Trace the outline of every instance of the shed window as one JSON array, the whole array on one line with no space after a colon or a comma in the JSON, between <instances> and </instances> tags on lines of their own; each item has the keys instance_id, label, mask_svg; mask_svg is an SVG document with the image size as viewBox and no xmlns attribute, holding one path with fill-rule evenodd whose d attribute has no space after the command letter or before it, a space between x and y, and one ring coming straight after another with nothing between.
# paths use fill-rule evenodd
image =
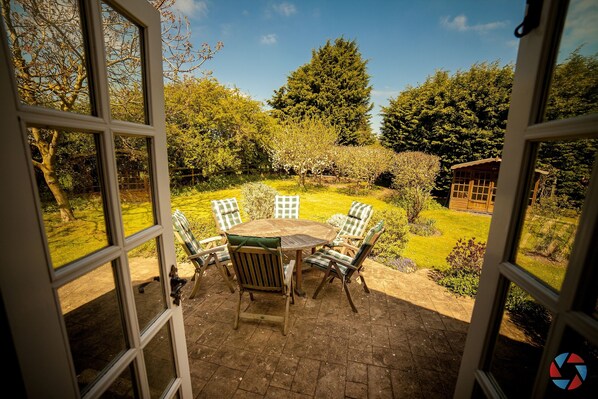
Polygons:
<instances>
[{"instance_id":1,"label":"shed window","mask_svg":"<svg viewBox=\"0 0 598 399\"><path fill-rule=\"evenodd\" d=\"M455 198L467 198L467 195L469 183L469 173L462 171L456 171L454 179L452 197Z\"/></svg>"},{"instance_id":2,"label":"shed window","mask_svg":"<svg viewBox=\"0 0 598 399\"><path fill-rule=\"evenodd\" d=\"M473 173L473 182L472 195L471 199L475 201L487 201L489 193L489 191L491 176L489 172L477 171Z\"/></svg>"}]
</instances>

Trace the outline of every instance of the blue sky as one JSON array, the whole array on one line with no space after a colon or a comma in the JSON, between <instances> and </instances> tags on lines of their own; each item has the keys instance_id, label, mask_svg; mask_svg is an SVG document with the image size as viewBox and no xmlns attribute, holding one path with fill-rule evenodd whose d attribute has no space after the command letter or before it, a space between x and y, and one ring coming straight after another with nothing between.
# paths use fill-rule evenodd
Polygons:
<instances>
[{"instance_id":1,"label":"blue sky","mask_svg":"<svg viewBox=\"0 0 598 399\"><path fill-rule=\"evenodd\" d=\"M525 0L504 0L448 1L434 0L408 1L401 0L337 1L291 0L287 1L253 0L177 0L177 8L190 19L194 45L199 47L203 41L214 45L218 40L224 43L223 49L204 65L221 84L236 87L256 100L264 102L271 97L274 91L284 85L290 73L309 61L313 50L338 37L356 41L363 58L368 60L367 67L373 91L372 129L378 132L381 119L379 110L409 85L416 86L439 68L453 73L460 69L468 69L474 62L497 61L501 64L515 63L518 41L512 33L522 19L525 7Z\"/></svg>"}]
</instances>

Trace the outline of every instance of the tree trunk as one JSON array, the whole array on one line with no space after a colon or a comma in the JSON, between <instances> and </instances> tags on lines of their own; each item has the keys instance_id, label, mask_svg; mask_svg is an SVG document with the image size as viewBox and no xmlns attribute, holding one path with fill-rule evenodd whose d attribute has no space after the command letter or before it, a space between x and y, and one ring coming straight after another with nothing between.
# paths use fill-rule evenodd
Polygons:
<instances>
[{"instance_id":1,"label":"tree trunk","mask_svg":"<svg viewBox=\"0 0 598 399\"><path fill-rule=\"evenodd\" d=\"M66 193L59 184L53 165L51 167L47 167L50 165L44 165L45 167L41 168L42 172L43 172L46 183L51 191L56 201L60 211L61 219L65 222L73 221L76 220L70 202Z\"/></svg>"},{"instance_id":2,"label":"tree trunk","mask_svg":"<svg viewBox=\"0 0 598 399\"><path fill-rule=\"evenodd\" d=\"M301 172L299 175L299 184L301 188L305 188L306 172Z\"/></svg>"},{"instance_id":3,"label":"tree trunk","mask_svg":"<svg viewBox=\"0 0 598 399\"><path fill-rule=\"evenodd\" d=\"M67 194L60 185L56 172L56 147L57 149L60 134L58 130L49 131L50 134L44 134L44 130L37 128L31 128L31 133L33 137L32 144L38 148L41 156L41 162L34 159L32 161L35 167L42 171L45 180L56 201L60 211L61 217L64 222L73 221L76 219L69 201Z\"/></svg>"}]
</instances>

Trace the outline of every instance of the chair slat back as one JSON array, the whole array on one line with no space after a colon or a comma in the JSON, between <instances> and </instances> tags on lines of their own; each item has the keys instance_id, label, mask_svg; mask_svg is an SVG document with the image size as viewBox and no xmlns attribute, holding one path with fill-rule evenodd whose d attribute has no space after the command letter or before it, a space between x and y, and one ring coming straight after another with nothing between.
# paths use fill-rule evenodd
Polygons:
<instances>
[{"instance_id":1,"label":"chair slat back","mask_svg":"<svg viewBox=\"0 0 598 399\"><path fill-rule=\"evenodd\" d=\"M202 247L190 228L189 222L184 213L177 209L176 209L172 215L172 219L175 236L182 245L187 255L194 255L202 251ZM204 261L201 257L190 260L194 263L198 263L203 266Z\"/></svg>"},{"instance_id":2,"label":"chair slat back","mask_svg":"<svg viewBox=\"0 0 598 399\"><path fill-rule=\"evenodd\" d=\"M299 219L299 212L300 200L298 195L276 195L275 200L274 214L274 218L286 218Z\"/></svg>"},{"instance_id":3,"label":"chair slat back","mask_svg":"<svg viewBox=\"0 0 598 399\"><path fill-rule=\"evenodd\" d=\"M280 237L264 239L263 238L240 236L227 234L227 243L233 267L237 277L237 281L240 287L252 290L274 292L285 292L284 279L284 272L282 260L282 253L280 243Z\"/></svg>"},{"instance_id":4,"label":"chair slat back","mask_svg":"<svg viewBox=\"0 0 598 399\"><path fill-rule=\"evenodd\" d=\"M238 280L238 284L248 289L266 291L282 291L284 278L282 272L282 268L279 264L279 257L266 250L259 248L245 248L231 254L233 266ZM228 250L235 251L234 246Z\"/></svg>"},{"instance_id":5,"label":"chair slat back","mask_svg":"<svg viewBox=\"0 0 598 399\"><path fill-rule=\"evenodd\" d=\"M370 205L362 203L357 201L353 201L346 218L345 222L339 231L338 236L347 235L360 236L364 233L373 213L373 207Z\"/></svg>"},{"instance_id":6,"label":"chair slat back","mask_svg":"<svg viewBox=\"0 0 598 399\"><path fill-rule=\"evenodd\" d=\"M210 201L214 217L218 228L221 232L225 232L235 225L242 223L239 207L236 198L227 198L229 199L215 200Z\"/></svg>"}]
</instances>

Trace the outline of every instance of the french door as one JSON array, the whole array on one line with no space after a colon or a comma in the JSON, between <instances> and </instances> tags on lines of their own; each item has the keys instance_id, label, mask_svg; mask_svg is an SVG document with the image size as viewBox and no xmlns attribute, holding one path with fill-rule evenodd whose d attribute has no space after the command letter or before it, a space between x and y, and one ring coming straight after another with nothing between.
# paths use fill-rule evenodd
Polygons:
<instances>
[{"instance_id":1,"label":"french door","mask_svg":"<svg viewBox=\"0 0 598 399\"><path fill-rule=\"evenodd\" d=\"M529 3L528 16L539 15L539 25L520 39L512 96L493 215L484 265L454 397L595 398L598 391L598 169L596 159L598 144L598 107L596 93L598 41L595 29L598 23L598 1L567 1L548 0ZM542 198L530 202L530 194L534 188L534 169L544 169L550 164ZM577 89L591 81L587 91Z\"/></svg>"},{"instance_id":2,"label":"french door","mask_svg":"<svg viewBox=\"0 0 598 399\"><path fill-rule=\"evenodd\" d=\"M6 365L19 369L25 395L32 398L50 397L65 398L192 397L182 312L171 296L170 273L175 257L171 220L164 109L160 18L158 12L145 0L7 0L2 2L0 61L0 119L2 123L0 138L1 238L0 284L5 314L17 364Z\"/></svg>"}]
</instances>

